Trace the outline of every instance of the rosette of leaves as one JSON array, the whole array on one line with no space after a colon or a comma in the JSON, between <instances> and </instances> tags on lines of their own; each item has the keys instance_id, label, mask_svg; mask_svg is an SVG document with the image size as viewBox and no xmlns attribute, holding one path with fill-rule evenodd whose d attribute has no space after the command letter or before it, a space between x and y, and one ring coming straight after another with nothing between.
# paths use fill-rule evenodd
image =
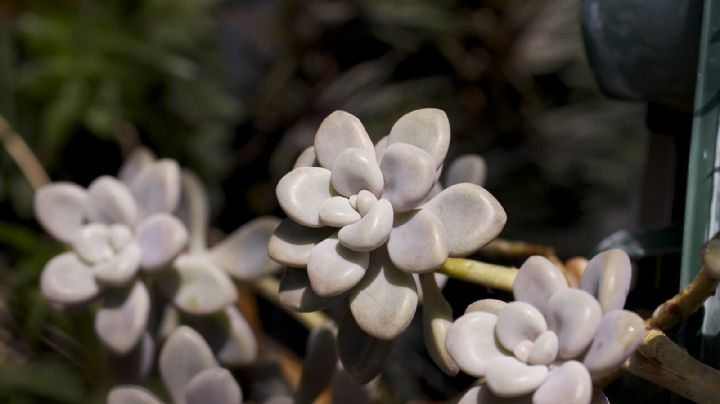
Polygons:
<instances>
[{"instance_id":1,"label":"rosette of leaves","mask_svg":"<svg viewBox=\"0 0 720 404\"><path fill-rule=\"evenodd\" d=\"M159 370L162 381L174 404L238 404L243 402L241 389L230 372L218 364L211 349L200 334L188 326L180 326L174 330L165 343L160 353L159 360ZM148 390L138 386L125 385L116 387L109 392L107 399L107 404L159 404L164 403Z\"/></svg>"},{"instance_id":2,"label":"rosette of leaves","mask_svg":"<svg viewBox=\"0 0 720 404\"><path fill-rule=\"evenodd\" d=\"M270 241L269 254L274 260L288 267L281 282L280 300L285 306L298 311L315 311L347 297L349 310L339 329L339 354L347 370L361 380L369 380L379 372L390 345L408 326L416 310L419 295L412 274L428 275L432 281L427 286L438 289L431 275L450 257L462 257L473 253L496 237L505 224L506 214L497 200L481 186L468 183L454 184L427 201L441 174L443 162L450 143L450 128L446 113L437 109L421 109L406 114L395 123L389 135L374 145L359 119L347 112L335 111L322 122L315 136L314 145L301 154L292 170L279 181L276 191L280 206L289 217L281 223ZM362 355L363 349L374 351L372 355Z\"/></svg>"},{"instance_id":3,"label":"rosette of leaves","mask_svg":"<svg viewBox=\"0 0 720 404\"><path fill-rule=\"evenodd\" d=\"M631 263L626 253L616 249L602 252L591 259L584 272L579 288L569 288L562 272L547 259L537 256L529 258L520 269L513 286L515 301L510 303L489 299L481 300L470 305L463 316L457 319L448 330L446 342L447 351L465 373L484 378L486 384L468 391L460 402L498 403L512 397L518 402L538 404L550 403L589 404L593 396L593 382L615 371L638 347L645 333L644 321L636 314L623 309L631 280Z\"/></svg>"},{"instance_id":4,"label":"rosette of leaves","mask_svg":"<svg viewBox=\"0 0 720 404\"><path fill-rule=\"evenodd\" d=\"M221 362L226 365L246 365L256 359L257 344L248 324L234 304L238 294L230 276L246 280L273 271L279 267L266 256L267 243L279 220L274 218L260 218L241 227L222 241L208 250L205 239L208 213L205 191L195 175L180 170L176 162L164 159L156 160L148 150L140 149L130 156L120 171L118 178L107 176L98 178L86 189L72 183L52 183L36 193L35 209L38 220L49 233L73 249L49 261L41 275L41 289L45 297L56 306L65 307L88 305L95 310L95 330L100 340L113 354L118 368L131 367L131 371L142 379L151 369L156 336L167 336L182 323L191 325L204 336ZM160 318L159 324L149 322L150 318ZM165 299L154 297L157 290Z\"/></svg>"}]
</instances>

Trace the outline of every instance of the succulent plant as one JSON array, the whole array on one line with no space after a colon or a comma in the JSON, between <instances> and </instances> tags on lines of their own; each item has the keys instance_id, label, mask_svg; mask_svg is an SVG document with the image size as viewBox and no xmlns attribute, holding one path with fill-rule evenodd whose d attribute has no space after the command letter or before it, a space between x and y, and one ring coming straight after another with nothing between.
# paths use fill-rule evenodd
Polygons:
<instances>
[{"instance_id":1,"label":"succulent plant","mask_svg":"<svg viewBox=\"0 0 720 404\"><path fill-rule=\"evenodd\" d=\"M174 330L165 343L160 353L159 360L159 370L161 378L174 404L237 404L242 403L242 391L230 372L218 364L210 348L201 335L191 328L186 326L180 326ZM116 387L109 392L107 399L107 404L159 404L163 402L152 393L142 387L129 385Z\"/></svg>"},{"instance_id":2,"label":"succulent plant","mask_svg":"<svg viewBox=\"0 0 720 404\"><path fill-rule=\"evenodd\" d=\"M142 378L150 370L155 343L154 337L156 325L148 323L151 317L161 318L159 337L165 337L181 324L190 324L203 335L221 362L226 365L246 365L256 359L257 345L252 331L234 304L238 294L231 278L246 280L273 272L280 267L266 256L267 242L280 221L271 217L258 218L241 227L209 250L206 245L208 211L205 191L197 177L179 168L176 162L166 159L157 160L148 150L140 148L131 155L121 169L118 177L104 176L93 181L87 189L71 183L52 183L38 190L35 200L35 210L38 220L48 233L73 248L49 261L41 274L41 292L52 304L60 308L87 305L99 299L99 307L91 305L95 312L95 329L100 340L111 352L118 368L129 367ZM155 290L159 290L167 300L153 298Z\"/></svg>"},{"instance_id":3,"label":"succulent plant","mask_svg":"<svg viewBox=\"0 0 720 404\"><path fill-rule=\"evenodd\" d=\"M562 272L547 259L537 256L531 257L521 266L513 285L515 301L508 303L492 299L481 300L470 305L464 314L451 325L446 338L447 351L465 373L486 379L482 389L471 389L466 396L467 402L495 403L513 397L517 402L585 404L590 403L593 395L593 380L611 374L637 349L645 332L643 320L635 313L623 310L631 279L631 262L623 250L613 249L601 253L592 258L585 269L578 289L568 287Z\"/></svg>"},{"instance_id":4,"label":"succulent plant","mask_svg":"<svg viewBox=\"0 0 720 404\"><path fill-rule=\"evenodd\" d=\"M507 220L503 208L493 196L478 184L461 183L453 185L426 201L438 181L450 140L450 127L445 113L437 109L421 109L406 114L395 123L389 135L374 145L358 118L346 112L336 110L322 122L316 134L313 145L301 154L292 170L279 181L276 191L280 206L289 217L281 223L269 242L269 255L279 263L292 268L307 268L307 271L287 269L281 282L281 302L292 309L300 311L315 311L347 296L352 320L367 337L385 342L394 340L409 324L415 313L418 297L413 274L433 274L449 256L459 257L471 254L496 237ZM338 339L346 335L341 325ZM346 363L341 346L340 358Z\"/></svg>"},{"instance_id":5,"label":"succulent plant","mask_svg":"<svg viewBox=\"0 0 720 404\"><path fill-rule=\"evenodd\" d=\"M293 396L282 394L272 396L263 401L263 404L279 404L283 403L306 404L312 403L331 383L338 367L338 360L334 340L334 330L328 325L321 325L315 327L311 330L307 340L306 351L299 382Z\"/></svg>"}]
</instances>

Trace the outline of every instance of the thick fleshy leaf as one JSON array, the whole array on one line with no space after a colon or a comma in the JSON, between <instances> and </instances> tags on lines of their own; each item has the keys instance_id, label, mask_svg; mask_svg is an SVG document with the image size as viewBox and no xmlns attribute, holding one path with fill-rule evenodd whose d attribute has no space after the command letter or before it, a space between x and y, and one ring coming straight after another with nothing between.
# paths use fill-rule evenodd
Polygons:
<instances>
[{"instance_id":1,"label":"thick fleshy leaf","mask_svg":"<svg viewBox=\"0 0 720 404\"><path fill-rule=\"evenodd\" d=\"M339 193L347 197L356 194L362 190L367 190L378 197L383 190L383 175L376 161L374 151L364 150L353 148L349 148L340 152L335 160L331 169L331 181L334 189Z\"/></svg>"},{"instance_id":2,"label":"thick fleshy leaf","mask_svg":"<svg viewBox=\"0 0 720 404\"><path fill-rule=\"evenodd\" d=\"M461 183L470 183L482 186L484 185L487 171L485 160L480 156L476 154L467 154L458 157L451 162L446 171L444 183L446 187Z\"/></svg>"},{"instance_id":3,"label":"thick fleshy leaf","mask_svg":"<svg viewBox=\"0 0 720 404\"><path fill-rule=\"evenodd\" d=\"M99 222L107 224L121 223L126 225L133 226L136 222L138 211L137 206L132 194L125 184L113 177L109 176L101 176L92 182L88 188L87 193L87 201L86 206L88 219L93 222Z\"/></svg>"},{"instance_id":4,"label":"thick fleshy leaf","mask_svg":"<svg viewBox=\"0 0 720 404\"><path fill-rule=\"evenodd\" d=\"M110 350L116 354L121 355L130 351L140 340L145 330L148 321L150 309L150 297L147 289L142 281L136 281L132 287L124 290L105 290L103 303L95 315L95 330L101 342Z\"/></svg>"},{"instance_id":5,"label":"thick fleshy leaf","mask_svg":"<svg viewBox=\"0 0 720 404\"><path fill-rule=\"evenodd\" d=\"M586 404L590 403L593 391L592 381L586 368L580 363L576 361L567 361L551 371L546 381L537 389L533 395L533 403L538 404L554 404L560 402L570 404Z\"/></svg>"},{"instance_id":6,"label":"thick fleshy leaf","mask_svg":"<svg viewBox=\"0 0 720 404\"><path fill-rule=\"evenodd\" d=\"M167 159L160 159L150 164L139 172L132 181L130 185L130 189L137 203L139 214L138 221L156 213L169 213L174 211L178 204L180 193L180 169L175 161Z\"/></svg>"},{"instance_id":7,"label":"thick fleshy leaf","mask_svg":"<svg viewBox=\"0 0 720 404\"><path fill-rule=\"evenodd\" d=\"M141 249L141 265L143 269L150 272L154 272L168 265L187 245L188 234L183 224L174 216L164 213L159 213L151 216L141 222L137 230L137 241Z\"/></svg>"},{"instance_id":8,"label":"thick fleshy leaf","mask_svg":"<svg viewBox=\"0 0 720 404\"><path fill-rule=\"evenodd\" d=\"M159 279L159 285L164 294L179 308L185 313L197 315L205 315L218 312L237 299L237 292L233 283L225 271L216 266L206 255L182 255L175 260L172 270L161 273Z\"/></svg>"},{"instance_id":9,"label":"thick fleshy leaf","mask_svg":"<svg viewBox=\"0 0 720 404\"><path fill-rule=\"evenodd\" d=\"M300 153L293 166L293 170L300 167L315 167L319 166L319 162L316 155L315 151L314 146L309 146Z\"/></svg>"},{"instance_id":10,"label":"thick fleshy leaf","mask_svg":"<svg viewBox=\"0 0 720 404\"><path fill-rule=\"evenodd\" d=\"M342 246L337 238L331 237L317 244L312 250L307 268L307 272L312 289L318 295L324 297L336 296L346 292L356 285L362 278L368 268L370 253L353 251Z\"/></svg>"},{"instance_id":11,"label":"thick fleshy leaf","mask_svg":"<svg viewBox=\"0 0 720 404\"><path fill-rule=\"evenodd\" d=\"M112 389L109 393L107 399L107 404L163 404L160 400L149 391L141 387L135 386L120 386Z\"/></svg>"},{"instance_id":12,"label":"thick fleshy leaf","mask_svg":"<svg viewBox=\"0 0 720 404\"><path fill-rule=\"evenodd\" d=\"M581 280L580 288L586 291L597 298L601 306L604 313L623 308L630 288L632 272L630 260L628 256L623 250L617 249L611 249L598 254L589 261L586 267Z\"/></svg>"},{"instance_id":13,"label":"thick fleshy leaf","mask_svg":"<svg viewBox=\"0 0 720 404\"><path fill-rule=\"evenodd\" d=\"M159 355L159 364L160 374L166 388L176 404L184 404L186 387L194 377L204 370L217 367L218 365L211 350L200 334L188 326L180 326L173 332L165 343Z\"/></svg>"},{"instance_id":14,"label":"thick fleshy leaf","mask_svg":"<svg viewBox=\"0 0 720 404\"><path fill-rule=\"evenodd\" d=\"M94 263L109 259L114 255L114 250L111 243L108 226L96 223L92 223L81 228L74 239L72 244L75 251L82 259L90 263Z\"/></svg>"},{"instance_id":15,"label":"thick fleshy leaf","mask_svg":"<svg viewBox=\"0 0 720 404\"><path fill-rule=\"evenodd\" d=\"M513 357L498 357L490 362L485 378L487 387L496 395L502 397L518 397L532 392L540 386L546 379L548 375L548 367L540 365L529 366Z\"/></svg>"},{"instance_id":16,"label":"thick fleshy leaf","mask_svg":"<svg viewBox=\"0 0 720 404\"><path fill-rule=\"evenodd\" d=\"M51 259L46 265L41 274L40 285L43 294L50 302L66 305L72 305L84 303L94 298L98 294L99 290L98 286L94 278L91 268L84 264L73 252L66 252Z\"/></svg>"},{"instance_id":17,"label":"thick fleshy leaf","mask_svg":"<svg viewBox=\"0 0 720 404\"><path fill-rule=\"evenodd\" d=\"M558 357L566 359L573 358L584 352L592 340L601 321L602 313L600 306L595 298L583 290L568 288L556 292L550 299L547 306L547 316L548 328L557 334L559 347Z\"/></svg>"},{"instance_id":18,"label":"thick fleshy leaf","mask_svg":"<svg viewBox=\"0 0 720 404\"><path fill-rule=\"evenodd\" d=\"M186 389L185 396L185 402L188 404L239 404L243 402L242 391L232 375L229 371L220 367L203 370L191 379Z\"/></svg>"},{"instance_id":19,"label":"thick fleshy leaf","mask_svg":"<svg viewBox=\"0 0 720 404\"><path fill-rule=\"evenodd\" d=\"M338 233L338 237L343 246L356 251L371 251L379 247L387 241L391 232L393 223L393 211L391 203L384 199L380 199L373 207L362 219L357 222L342 228Z\"/></svg>"},{"instance_id":20,"label":"thick fleshy leaf","mask_svg":"<svg viewBox=\"0 0 720 404\"><path fill-rule=\"evenodd\" d=\"M329 386L337 367L338 358L335 346L335 336L333 331L328 325L323 326L318 326L312 329L308 338L306 348L306 353L303 362L301 376L295 396L297 403L313 403L316 397Z\"/></svg>"},{"instance_id":21,"label":"thick fleshy leaf","mask_svg":"<svg viewBox=\"0 0 720 404\"><path fill-rule=\"evenodd\" d=\"M455 185L444 190L424 205L423 209L437 216L446 228L448 236L448 247L450 256L457 257L466 256L475 252L480 248L494 239L504 227L507 219L506 213L500 204L490 193L480 186L465 183Z\"/></svg>"},{"instance_id":22,"label":"thick fleshy leaf","mask_svg":"<svg viewBox=\"0 0 720 404\"><path fill-rule=\"evenodd\" d=\"M50 235L59 240L70 244L84 223L87 199L87 194L85 190L75 184L59 182L46 185L36 191L34 201L34 211L37 220Z\"/></svg>"},{"instance_id":23,"label":"thick fleshy leaf","mask_svg":"<svg viewBox=\"0 0 720 404\"><path fill-rule=\"evenodd\" d=\"M397 337L406 329L413 317L416 309L418 298L415 282L412 276L399 270L394 266L385 252L379 250L371 254L369 267L366 275L352 291L349 300L351 312L360 328L373 337L384 340L391 340Z\"/></svg>"},{"instance_id":24,"label":"thick fleshy leaf","mask_svg":"<svg viewBox=\"0 0 720 404\"><path fill-rule=\"evenodd\" d=\"M330 183L331 171L321 167L301 167L291 171L280 180L276 189L276 196L281 207L286 214L297 223L309 227L322 227L319 216L321 203L333 196Z\"/></svg>"},{"instance_id":25,"label":"thick fleshy leaf","mask_svg":"<svg viewBox=\"0 0 720 404\"><path fill-rule=\"evenodd\" d=\"M381 159L384 152L388 145L388 135L387 135L382 138L376 142L375 146L376 160L379 162Z\"/></svg>"},{"instance_id":26,"label":"thick fleshy leaf","mask_svg":"<svg viewBox=\"0 0 720 404\"><path fill-rule=\"evenodd\" d=\"M382 197L390 201L395 211L400 212L406 212L419 206L431 190L435 182L435 162L430 155L421 149L410 144L400 143L389 145L383 155L380 165L384 180L384 186L382 192Z\"/></svg>"},{"instance_id":27,"label":"thick fleshy leaf","mask_svg":"<svg viewBox=\"0 0 720 404\"><path fill-rule=\"evenodd\" d=\"M458 402L457 404L532 404L531 395L527 395L519 397L513 397L509 398L505 397L500 397L492 393L492 391L486 386L475 386L468 390Z\"/></svg>"},{"instance_id":28,"label":"thick fleshy leaf","mask_svg":"<svg viewBox=\"0 0 720 404\"><path fill-rule=\"evenodd\" d=\"M407 143L420 148L427 152L433 159L438 167L442 165L448 149L450 141L450 125L447 117L444 111L437 109L427 108L409 112L400 118L393 126L388 138L388 145L400 143Z\"/></svg>"},{"instance_id":29,"label":"thick fleshy leaf","mask_svg":"<svg viewBox=\"0 0 720 404\"><path fill-rule=\"evenodd\" d=\"M209 316L186 316L184 322L192 327L200 333L211 348L219 362L226 366L243 366L253 363L257 358L257 343L254 333L245 319L235 305L229 305L222 312Z\"/></svg>"},{"instance_id":30,"label":"thick fleshy leaf","mask_svg":"<svg viewBox=\"0 0 720 404\"><path fill-rule=\"evenodd\" d=\"M396 217L388 242L387 247L390 258L397 268L409 273L420 273L436 271L448 258L447 237L445 228L436 216L423 210L417 210Z\"/></svg>"},{"instance_id":31,"label":"thick fleshy leaf","mask_svg":"<svg viewBox=\"0 0 720 404\"><path fill-rule=\"evenodd\" d=\"M319 214L320 222L325 225L338 228L360 221L361 215L352 207L349 199L341 196L335 196L326 200L321 204Z\"/></svg>"},{"instance_id":32,"label":"thick fleshy leaf","mask_svg":"<svg viewBox=\"0 0 720 404\"><path fill-rule=\"evenodd\" d=\"M189 233L189 251L196 253L205 252L207 249L207 234L209 218L210 214L209 209L209 203L207 191L198 175L191 171L182 168L181 173L181 192L175 216L179 218Z\"/></svg>"},{"instance_id":33,"label":"thick fleshy leaf","mask_svg":"<svg viewBox=\"0 0 720 404\"><path fill-rule=\"evenodd\" d=\"M431 357L438 367L445 373L451 376L456 375L459 371L459 367L450 356L446 349L445 342L448 330L452 324L452 310L450 306L443 296L432 274L422 274L420 277L420 283L423 294L423 332L425 344Z\"/></svg>"},{"instance_id":34,"label":"thick fleshy leaf","mask_svg":"<svg viewBox=\"0 0 720 404\"><path fill-rule=\"evenodd\" d=\"M310 228L304 227L298 224L291 219L285 219L279 225L269 240L268 249L268 253L269 257L282 265L297 268L303 268L307 266L312 248L318 243L334 233L337 229L327 228Z\"/></svg>"},{"instance_id":35,"label":"thick fleshy leaf","mask_svg":"<svg viewBox=\"0 0 720 404\"><path fill-rule=\"evenodd\" d=\"M279 301L285 307L291 310L299 312L311 312L324 309L339 301L346 296L342 295L333 297L322 297L313 292L306 270L287 268L284 272L279 284Z\"/></svg>"},{"instance_id":36,"label":"thick fleshy leaf","mask_svg":"<svg viewBox=\"0 0 720 404\"><path fill-rule=\"evenodd\" d=\"M497 320L497 316L484 312L471 312L460 317L449 328L446 340L446 347L448 352L458 365L462 371L472 376L481 377L486 374L489 364L493 359L507 355L495 338L495 327Z\"/></svg>"},{"instance_id":37,"label":"thick fleshy leaf","mask_svg":"<svg viewBox=\"0 0 720 404\"><path fill-rule=\"evenodd\" d=\"M344 111L335 111L324 119L316 133L314 143L315 151L318 160L322 166L329 169L332 168L337 156L344 150L348 148L356 148L370 152L374 152L374 146L367 133L364 127L358 118Z\"/></svg>"},{"instance_id":38,"label":"thick fleshy leaf","mask_svg":"<svg viewBox=\"0 0 720 404\"><path fill-rule=\"evenodd\" d=\"M363 331L355 321L352 314L348 312L344 315L338 330L337 345L339 358L345 370L361 383L367 383L377 376L382 370L387 359L392 349L393 341L374 338Z\"/></svg>"},{"instance_id":39,"label":"thick fleshy leaf","mask_svg":"<svg viewBox=\"0 0 720 404\"><path fill-rule=\"evenodd\" d=\"M210 250L211 259L236 279L252 279L262 275L267 275L275 272L280 269L280 265L268 258L268 242L280 223L280 219L268 216L252 220L239 228Z\"/></svg>"},{"instance_id":40,"label":"thick fleshy leaf","mask_svg":"<svg viewBox=\"0 0 720 404\"><path fill-rule=\"evenodd\" d=\"M126 159L121 168L117 177L126 184L130 184L135 177L145 168L150 165L155 161L156 157L150 150L144 147L136 147L133 151Z\"/></svg>"},{"instance_id":41,"label":"thick fleshy leaf","mask_svg":"<svg viewBox=\"0 0 720 404\"><path fill-rule=\"evenodd\" d=\"M356 205L355 207L361 216L365 216L372 208L376 204L378 200L376 196L370 192L366 190L362 190L357 194L356 199Z\"/></svg>"},{"instance_id":42,"label":"thick fleshy leaf","mask_svg":"<svg viewBox=\"0 0 720 404\"><path fill-rule=\"evenodd\" d=\"M141 251L139 246L135 242L131 242L120 251L110 258L106 260L97 263L92 266L92 270L96 280L104 285L113 286L121 286L125 285L134 278L138 271L140 263Z\"/></svg>"},{"instance_id":43,"label":"thick fleshy leaf","mask_svg":"<svg viewBox=\"0 0 720 404\"><path fill-rule=\"evenodd\" d=\"M114 224L109 226L109 233L110 243L113 249L118 252L125 248L134 238L133 234L128 226L121 224Z\"/></svg>"},{"instance_id":44,"label":"thick fleshy leaf","mask_svg":"<svg viewBox=\"0 0 720 404\"><path fill-rule=\"evenodd\" d=\"M559 347L559 343L557 335L552 331L547 331L535 339L535 340L531 349L528 354L527 363L531 365L549 365L556 359Z\"/></svg>"},{"instance_id":45,"label":"thick fleshy leaf","mask_svg":"<svg viewBox=\"0 0 720 404\"><path fill-rule=\"evenodd\" d=\"M637 314L624 310L616 310L606 314L597 329L591 345L584 358L583 363L589 370L593 378L601 377L610 373L618 367L636 350L645 334L645 329L643 321Z\"/></svg>"},{"instance_id":46,"label":"thick fleshy leaf","mask_svg":"<svg viewBox=\"0 0 720 404\"><path fill-rule=\"evenodd\" d=\"M171 334L181 323L181 314L177 308L171 304L166 304L160 309L156 309L161 314L158 322L156 334L160 340L166 340Z\"/></svg>"},{"instance_id":47,"label":"thick fleshy leaf","mask_svg":"<svg viewBox=\"0 0 720 404\"><path fill-rule=\"evenodd\" d=\"M528 362L530 352L535 344L530 340L523 340L514 346L514 349L512 350L514 357L524 363Z\"/></svg>"},{"instance_id":48,"label":"thick fleshy leaf","mask_svg":"<svg viewBox=\"0 0 720 404\"><path fill-rule=\"evenodd\" d=\"M533 306L524 302L510 302L499 311L495 331L498 339L502 346L509 351L513 351L517 344L527 340L533 341L539 336L547 330L547 324L542 314Z\"/></svg>"},{"instance_id":49,"label":"thick fleshy leaf","mask_svg":"<svg viewBox=\"0 0 720 404\"><path fill-rule=\"evenodd\" d=\"M482 299L469 304L463 314L467 314L473 312L485 312L497 315L499 312L507 303L501 300L495 299Z\"/></svg>"},{"instance_id":50,"label":"thick fleshy leaf","mask_svg":"<svg viewBox=\"0 0 720 404\"><path fill-rule=\"evenodd\" d=\"M368 389L349 374L346 370L340 367L332 379L332 385L331 389L332 393L332 404L367 404L371 402L370 393Z\"/></svg>"},{"instance_id":51,"label":"thick fleshy leaf","mask_svg":"<svg viewBox=\"0 0 720 404\"><path fill-rule=\"evenodd\" d=\"M513 284L513 293L515 300L526 302L532 305L544 314L547 314L547 304L551 296L560 290L567 288L567 282L563 274L554 264L544 257L538 256L531 256L523 263L518 272Z\"/></svg>"},{"instance_id":52,"label":"thick fleshy leaf","mask_svg":"<svg viewBox=\"0 0 720 404\"><path fill-rule=\"evenodd\" d=\"M118 355L110 351L108 357L108 365L115 380L121 383L142 383L148 376L154 365L156 357L156 346L155 339L146 330L141 339L128 353Z\"/></svg>"}]
</instances>

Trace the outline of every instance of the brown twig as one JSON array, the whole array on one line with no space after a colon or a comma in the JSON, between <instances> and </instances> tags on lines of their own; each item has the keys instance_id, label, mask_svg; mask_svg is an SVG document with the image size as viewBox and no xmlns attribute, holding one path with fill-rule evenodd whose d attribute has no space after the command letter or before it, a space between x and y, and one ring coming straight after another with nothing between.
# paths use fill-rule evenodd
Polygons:
<instances>
[{"instance_id":1,"label":"brown twig","mask_svg":"<svg viewBox=\"0 0 720 404\"><path fill-rule=\"evenodd\" d=\"M699 309L707 298L714 293L719 281L711 277L709 272L704 266L691 283L684 288L677 294L657 308L653 314L646 322L647 328L664 330L672 327L682 322L690 315Z\"/></svg>"},{"instance_id":2,"label":"brown twig","mask_svg":"<svg viewBox=\"0 0 720 404\"><path fill-rule=\"evenodd\" d=\"M0 116L0 139L8 153L18 166L34 190L36 190L42 186L50 182L50 180L42 165L22 137L16 132L12 128L8 122L4 117Z\"/></svg>"},{"instance_id":3,"label":"brown twig","mask_svg":"<svg viewBox=\"0 0 720 404\"><path fill-rule=\"evenodd\" d=\"M699 272L691 282L677 294L657 308L651 317L646 322L647 327L663 330L673 327L683 321L702 306L705 300L714 293L718 285L718 274L720 274L720 241L717 234L705 245L701 251L703 266Z\"/></svg>"},{"instance_id":4,"label":"brown twig","mask_svg":"<svg viewBox=\"0 0 720 404\"><path fill-rule=\"evenodd\" d=\"M677 345L660 330L649 330L645 336L642 343L637 351L629 360L625 367L628 372L657 384L696 402L703 403L716 403L720 401L720 372L706 365L692 357L688 352Z\"/></svg>"}]
</instances>

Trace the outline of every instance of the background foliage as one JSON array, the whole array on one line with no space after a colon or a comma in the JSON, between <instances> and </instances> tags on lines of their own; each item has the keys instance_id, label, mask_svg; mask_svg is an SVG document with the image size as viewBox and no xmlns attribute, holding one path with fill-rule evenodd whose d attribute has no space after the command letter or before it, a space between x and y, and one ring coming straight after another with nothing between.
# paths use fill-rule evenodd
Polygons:
<instances>
[{"instance_id":1,"label":"background foliage","mask_svg":"<svg viewBox=\"0 0 720 404\"><path fill-rule=\"evenodd\" d=\"M385 135L396 118L414 108L432 106L444 109L451 119L453 138L449 158L472 151L484 155L489 165L488 187L506 208L510 222L502 236L558 246L561 256L588 255L599 239L616 230L633 226L644 151L643 107L607 100L597 91L584 56L577 19L578 0L383 1L275 0L266 1L162 0L107 2L88 0L13 1L0 4L0 111L27 140L55 180L71 180L86 186L96 176L116 171L125 153L140 142L198 172L210 191L217 230L227 232L258 214L281 214L274 199L274 183L291 165L296 155L309 144L322 117L339 108L359 116L375 140ZM47 307L36 288L38 274L47 260L61 248L42 234L32 218L31 190L6 153L0 157L0 311L0 402L86 402L89 395L100 401L112 378L103 371L104 360L84 316L57 314ZM388 400L444 399L466 387L469 378L446 379L435 369L424 351L416 324L395 348L396 360L386 373ZM271 335L298 335L283 342L302 354L302 329L261 301L264 329ZM457 311L485 291L450 283Z\"/></svg>"}]
</instances>

